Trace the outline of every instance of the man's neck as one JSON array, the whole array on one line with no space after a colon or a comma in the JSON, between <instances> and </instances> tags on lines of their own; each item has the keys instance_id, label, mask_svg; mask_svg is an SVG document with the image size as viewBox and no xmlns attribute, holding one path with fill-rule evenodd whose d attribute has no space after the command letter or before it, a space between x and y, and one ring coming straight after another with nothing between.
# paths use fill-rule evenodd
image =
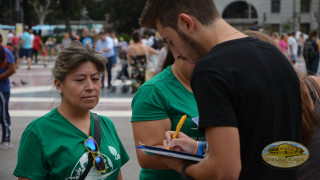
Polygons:
<instances>
[{"instance_id":1,"label":"man's neck","mask_svg":"<svg viewBox=\"0 0 320 180\"><path fill-rule=\"evenodd\" d=\"M199 41L207 51L208 52L214 47L219 44L223 42L230 41L230 40L243 38L248 37L236 29L234 28L222 19L218 19L211 25L207 26L203 26L199 28Z\"/></svg>"}]
</instances>

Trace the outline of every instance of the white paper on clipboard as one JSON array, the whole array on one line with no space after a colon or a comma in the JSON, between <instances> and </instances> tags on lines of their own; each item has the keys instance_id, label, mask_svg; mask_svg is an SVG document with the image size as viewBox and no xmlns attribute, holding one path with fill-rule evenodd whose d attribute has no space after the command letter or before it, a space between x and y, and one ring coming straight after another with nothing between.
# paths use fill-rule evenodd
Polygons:
<instances>
[{"instance_id":1,"label":"white paper on clipboard","mask_svg":"<svg viewBox=\"0 0 320 180\"><path fill-rule=\"evenodd\" d=\"M205 156L196 155L183 152L176 151L170 150L168 150L164 148L156 146L147 146L142 144L141 146L137 146L135 147L146 153L149 155L158 154L160 155L172 157L182 159L193 161L197 161L197 162L201 161L204 157Z\"/></svg>"}]
</instances>

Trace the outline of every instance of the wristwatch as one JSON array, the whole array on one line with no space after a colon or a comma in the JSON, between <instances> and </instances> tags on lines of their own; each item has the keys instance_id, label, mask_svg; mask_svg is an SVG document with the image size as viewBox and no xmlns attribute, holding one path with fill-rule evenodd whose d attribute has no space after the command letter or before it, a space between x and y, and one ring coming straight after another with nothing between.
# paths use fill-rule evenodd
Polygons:
<instances>
[{"instance_id":1,"label":"wristwatch","mask_svg":"<svg viewBox=\"0 0 320 180\"><path fill-rule=\"evenodd\" d=\"M191 163L187 163L182 167L181 172L181 176L183 180L193 180L193 178L192 178L186 174L186 168L191 165L193 165Z\"/></svg>"}]
</instances>

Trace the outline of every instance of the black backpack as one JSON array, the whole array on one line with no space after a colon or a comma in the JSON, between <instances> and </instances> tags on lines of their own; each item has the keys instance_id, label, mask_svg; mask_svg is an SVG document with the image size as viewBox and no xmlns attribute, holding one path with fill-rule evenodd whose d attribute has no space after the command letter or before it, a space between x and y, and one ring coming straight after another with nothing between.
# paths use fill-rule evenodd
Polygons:
<instances>
[{"instance_id":1,"label":"black backpack","mask_svg":"<svg viewBox=\"0 0 320 180\"><path fill-rule=\"evenodd\" d=\"M154 36L152 48L157 50L161 49L161 44L159 40L157 40Z\"/></svg>"},{"instance_id":2,"label":"black backpack","mask_svg":"<svg viewBox=\"0 0 320 180\"><path fill-rule=\"evenodd\" d=\"M317 53L313 46L314 42L313 40L306 40L304 44L303 52L303 56L306 61L309 61L314 59Z\"/></svg>"}]
</instances>

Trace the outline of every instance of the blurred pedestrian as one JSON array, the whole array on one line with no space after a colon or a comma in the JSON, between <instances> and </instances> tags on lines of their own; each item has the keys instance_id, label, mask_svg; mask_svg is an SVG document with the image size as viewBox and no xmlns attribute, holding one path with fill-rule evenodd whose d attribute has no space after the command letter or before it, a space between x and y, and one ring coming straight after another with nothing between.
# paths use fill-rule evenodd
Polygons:
<instances>
[{"instance_id":1,"label":"blurred pedestrian","mask_svg":"<svg viewBox=\"0 0 320 180\"><path fill-rule=\"evenodd\" d=\"M280 44L279 34L276 32L272 33L271 39L272 37L272 39L275 43L276 44L279 46Z\"/></svg>"},{"instance_id":2,"label":"blurred pedestrian","mask_svg":"<svg viewBox=\"0 0 320 180\"><path fill-rule=\"evenodd\" d=\"M157 158L171 168L180 173L183 179L291 179L296 178L296 170L275 169L263 163L261 159L261 154L264 148L277 141L292 141L299 142L301 134L301 103L299 78L285 56L275 47L258 39L248 37L231 26L220 16L212 0L190 0L186 1L180 0L163 1L159 0L148 0L140 19L140 24L144 27L157 29L163 38L169 45L174 56L193 63L197 63L192 74L191 85L198 106L199 116L199 129L205 131L209 152L207 156L198 164L190 164L180 159L161 156Z\"/></svg>"},{"instance_id":3,"label":"blurred pedestrian","mask_svg":"<svg viewBox=\"0 0 320 180\"><path fill-rule=\"evenodd\" d=\"M83 28L82 31L82 37L80 38L80 42L84 45L88 45L89 47L93 47L93 41L92 37L89 36L89 32L88 28Z\"/></svg>"},{"instance_id":4,"label":"blurred pedestrian","mask_svg":"<svg viewBox=\"0 0 320 180\"><path fill-rule=\"evenodd\" d=\"M298 57L300 58L302 54L303 46L305 39L304 38L304 34L301 32L299 35L299 37L297 41L298 45Z\"/></svg>"},{"instance_id":5,"label":"blurred pedestrian","mask_svg":"<svg viewBox=\"0 0 320 180\"><path fill-rule=\"evenodd\" d=\"M155 74L155 75L159 73L163 70L162 68L166 58L169 48L167 43L165 43L165 44L160 50L158 60L157 66L156 66L154 74Z\"/></svg>"},{"instance_id":6,"label":"blurred pedestrian","mask_svg":"<svg viewBox=\"0 0 320 180\"><path fill-rule=\"evenodd\" d=\"M33 54L34 56L33 49L35 35L32 29L31 28L29 29L30 39L31 47L32 55L31 59L33 60Z\"/></svg>"},{"instance_id":7,"label":"blurred pedestrian","mask_svg":"<svg viewBox=\"0 0 320 180\"><path fill-rule=\"evenodd\" d=\"M34 57L35 63L38 63L38 53L40 49L40 47L43 47L44 45L44 44L41 39L37 33L36 32L34 36L33 47L33 55L35 58Z\"/></svg>"},{"instance_id":8,"label":"blurred pedestrian","mask_svg":"<svg viewBox=\"0 0 320 180\"><path fill-rule=\"evenodd\" d=\"M120 37L119 41L118 54L120 59L122 63L121 71L120 72L117 76L117 79L122 79L124 78L129 79L128 67L127 54L128 44L124 39L123 37Z\"/></svg>"},{"instance_id":9,"label":"blurred pedestrian","mask_svg":"<svg viewBox=\"0 0 320 180\"><path fill-rule=\"evenodd\" d=\"M99 33L99 38L97 42L95 50L103 55L108 61L106 65L107 69L108 77L108 87L106 88L110 89L112 86L111 82L112 80L112 66L113 62L112 62L114 54L113 47L113 42L111 38L106 36L106 33L102 32ZM104 74L102 80L101 78L102 84L102 86L100 87L104 88L104 76L105 78Z\"/></svg>"},{"instance_id":10,"label":"blurred pedestrian","mask_svg":"<svg viewBox=\"0 0 320 180\"><path fill-rule=\"evenodd\" d=\"M57 41L55 37L53 37L52 40L53 47L51 49L51 54L53 57L56 53L57 47Z\"/></svg>"},{"instance_id":11,"label":"blurred pedestrian","mask_svg":"<svg viewBox=\"0 0 320 180\"><path fill-rule=\"evenodd\" d=\"M54 48L54 44L52 38L53 37L50 37L46 40L45 45L48 53L49 51L50 55L50 62L52 60L52 56L53 56L52 52L53 50L52 49Z\"/></svg>"},{"instance_id":12,"label":"blurred pedestrian","mask_svg":"<svg viewBox=\"0 0 320 180\"><path fill-rule=\"evenodd\" d=\"M110 119L104 116L97 116L90 112L99 102L101 85L100 77L104 70L105 66L105 58L99 54L93 49L83 45L79 42L75 41L61 51L52 70L55 86L61 97L61 102L59 106L48 113L36 119L29 124L22 135L19 147L17 164L13 174L20 179L24 178L29 179L78 179L85 173L87 173L83 179L107 179L111 180L122 179L120 168L129 160L129 158L121 142L114 125Z\"/></svg>"},{"instance_id":13,"label":"blurred pedestrian","mask_svg":"<svg viewBox=\"0 0 320 180\"><path fill-rule=\"evenodd\" d=\"M306 69L308 74L312 75L316 75L318 71L319 63L320 44L320 41L318 37L318 31L316 30L314 30L309 33L309 37L308 38L305 42L303 52L306 65Z\"/></svg>"},{"instance_id":14,"label":"blurred pedestrian","mask_svg":"<svg viewBox=\"0 0 320 180\"><path fill-rule=\"evenodd\" d=\"M77 32L73 31L71 33L71 38L70 36L71 40L71 41L80 40L80 37L75 33Z\"/></svg>"},{"instance_id":15,"label":"blurred pedestrian","mask_svg":"<svg viewBox=\"0 0 320 180\"><path fill-rule=\"evenodd\" d=\"M70 34L66 32L66 34L65 32L62 40L61 49L65 48L67 46L71 43L71 39L69 35Z\"/></svg>"},{"instance_id":16,"label":"blurred pedestrian","mask_svg":"<svg viewBox=\"0 0 320 180\"><path fill-rule=\"evenodd\" d=\"M144 30L142 42L146 45L150 47L152 47L154 42L154 36L153 36L151 31L150 30L146 30L145 32Z\"/></svg>"},{"instance_id":17,"label":"blurred pedestrian","mask_svg":"<svg viewBox=\"0 0 320 180\"><path fill-rule=\"evenodd\" d=\"M126 54L127 54L128 44L124 39L123 37L120 37L118 45L119 45L119 50L118 48L119 53L117 54L119 54L119 58L122 59L127 59Z\"/></svg>"},{"instance_id":18,"label":"blurred pedestrian","mask_svg":"<svg viewBox=\"0 0 320 180\"><path fill-rule=\"evenodd\" d=\"M292 32L289 37L288 39L287 46L287 53L290 60L293 65L295 65L297 60L298 45L295 37L296 36L296 32Z\"/></svg>"},{"instance_id":19,"label":"blurred pedestrian","mask_svg":"<svg viewBox=\"0 0 320 180\"><path fill-rule=\"evenodd\" d=\"M12 41L13 36L14 38L14 34L12 29L10 29L7 35L8 40L7 45L12 46L13 46Z\"/></svg>"},{"instance_id":20,"label":"blurred pedestrian","mask_svg":"<svg viewBox=\"0 0 320 180\"><path fill-rule=\"evenodd\" d=\"M287 49L286 36L287 35L283 34L282 33L280 43L279 44L281 52L286 56L287 56Z\"/></svg>"},{"instance_id":21,"label":"blurred pedestrian","mask_svg":"<svg viewBox=\"0 0 320 180\"><path fill-rule=\"evenodd\" d=\"M19 55L19 42L20 42L19 38L15 32L12 34L14 34L12 38L12 43L13 53L15 57L15 61L16 61Z\"/></svg>"},{"instance_id":22,"label":"blurred pedestrian","mask_svg":"<svg viewBox=\"0 0 320 180\"><path fill-rule=\"evenodd\" d=\"M44 67L47 67L47 54L48 56L47 50L45 46L42 46L41 51L42 60Z\"/></svg>"},{"instance_id":23,"label":"blurred pedestrian","mask_svg":"<svg viewBox=\"0 0 320 180\"><path fill-rule=\"evenodd\" d=\"M24 27L22 37L21 35L19 49L19 57L16 66L17 70L20 66L20 64L22 60L22 58L26 57L27 58L28 68L26 69L30 70L31 68L31 62L32 50L31 41L31 37L28 31L27 27Z\"/></svg>"},{"instance_id":24,"label":"blurred pedestrian","mask_svg":"<svg viewBox=\"0 0 320 180\"><path fill-rule=\"evenodd\" d=\"M2 37L0 34L0 110L0 122L2 129L2 141L1 139L0 149L7 149L12 147L12 145L10 142L11 138L11 120L9 112L10 87L10 82L9 78L14 72L15 74L15 65L14 56L12 52L7 48L1 45L2 41Z\"/></svg>"},{"instance_id":25,"label":"blurred pedestrian","mask_svg":"<svg viewBox=\"0 0 320 180\"><path fill-rule=\"evenodd\" d=\"M136 30L137 31L133 31L132 36L132 42L129 46L127 55L128 61L130 64L132 68L131 67L132 76L131 74L132 82L132 93L135 93L141 86L145 81L146 79L146 73L147 61L150 54L152 54L156 55L157 53L155 50L148 46L142 43L140 32Z\"/></svg>"},{"instance_id":26,"label":"blurred pedestrian","mask_svg":"<svg viewBox=\"0 0 320 180\"><path fill-rule=\"evenodd\" d=\"M119 41L115 33L111 32L113 33L110 33L110 36L113 40L114 48L114 57L113 64L116 65L118 61L118 50L117 50L119 45Z\"/></svg>"},{"instance_id":27,"label":"blurred pedestrian","mask_svg":"<svg viewBox=\"0 0 320 180\"><path fill-rule=\"evenodd\" d=\"M187 115L184 125L182 127L181 132L183 132L197 141L205 141L204 133L197 130L197 122L193 119L198 119L199 117L197 105L190 84L190 80L193 69L195 65L187 61L180 59L175 59L170 51L165 61L167 65L162 72L143 84L139 89L133 99L132 104L132 117L131 119L135 143L138 147L139 142L151 146L162 146L163 142L163 135L166 131L175 129L180 119L183 115ZM139 163L141 167L140 176L140 180L176 180L181 179L180 174L170 169L164 164L156 159L155 159L138 149L136 151Z\"/></svg>"},{"instance_id":28,"label":"blurred pedestrian","mask_svg":"<svg viewBox=\"0 0 320 180\"><path fill-rule=\"evenodd\" d=\"M99 38L98 33L97 34L94 28L91 28L90 36L93 40L93 47L94 49Z\"/></svg>"}]
</instances>

